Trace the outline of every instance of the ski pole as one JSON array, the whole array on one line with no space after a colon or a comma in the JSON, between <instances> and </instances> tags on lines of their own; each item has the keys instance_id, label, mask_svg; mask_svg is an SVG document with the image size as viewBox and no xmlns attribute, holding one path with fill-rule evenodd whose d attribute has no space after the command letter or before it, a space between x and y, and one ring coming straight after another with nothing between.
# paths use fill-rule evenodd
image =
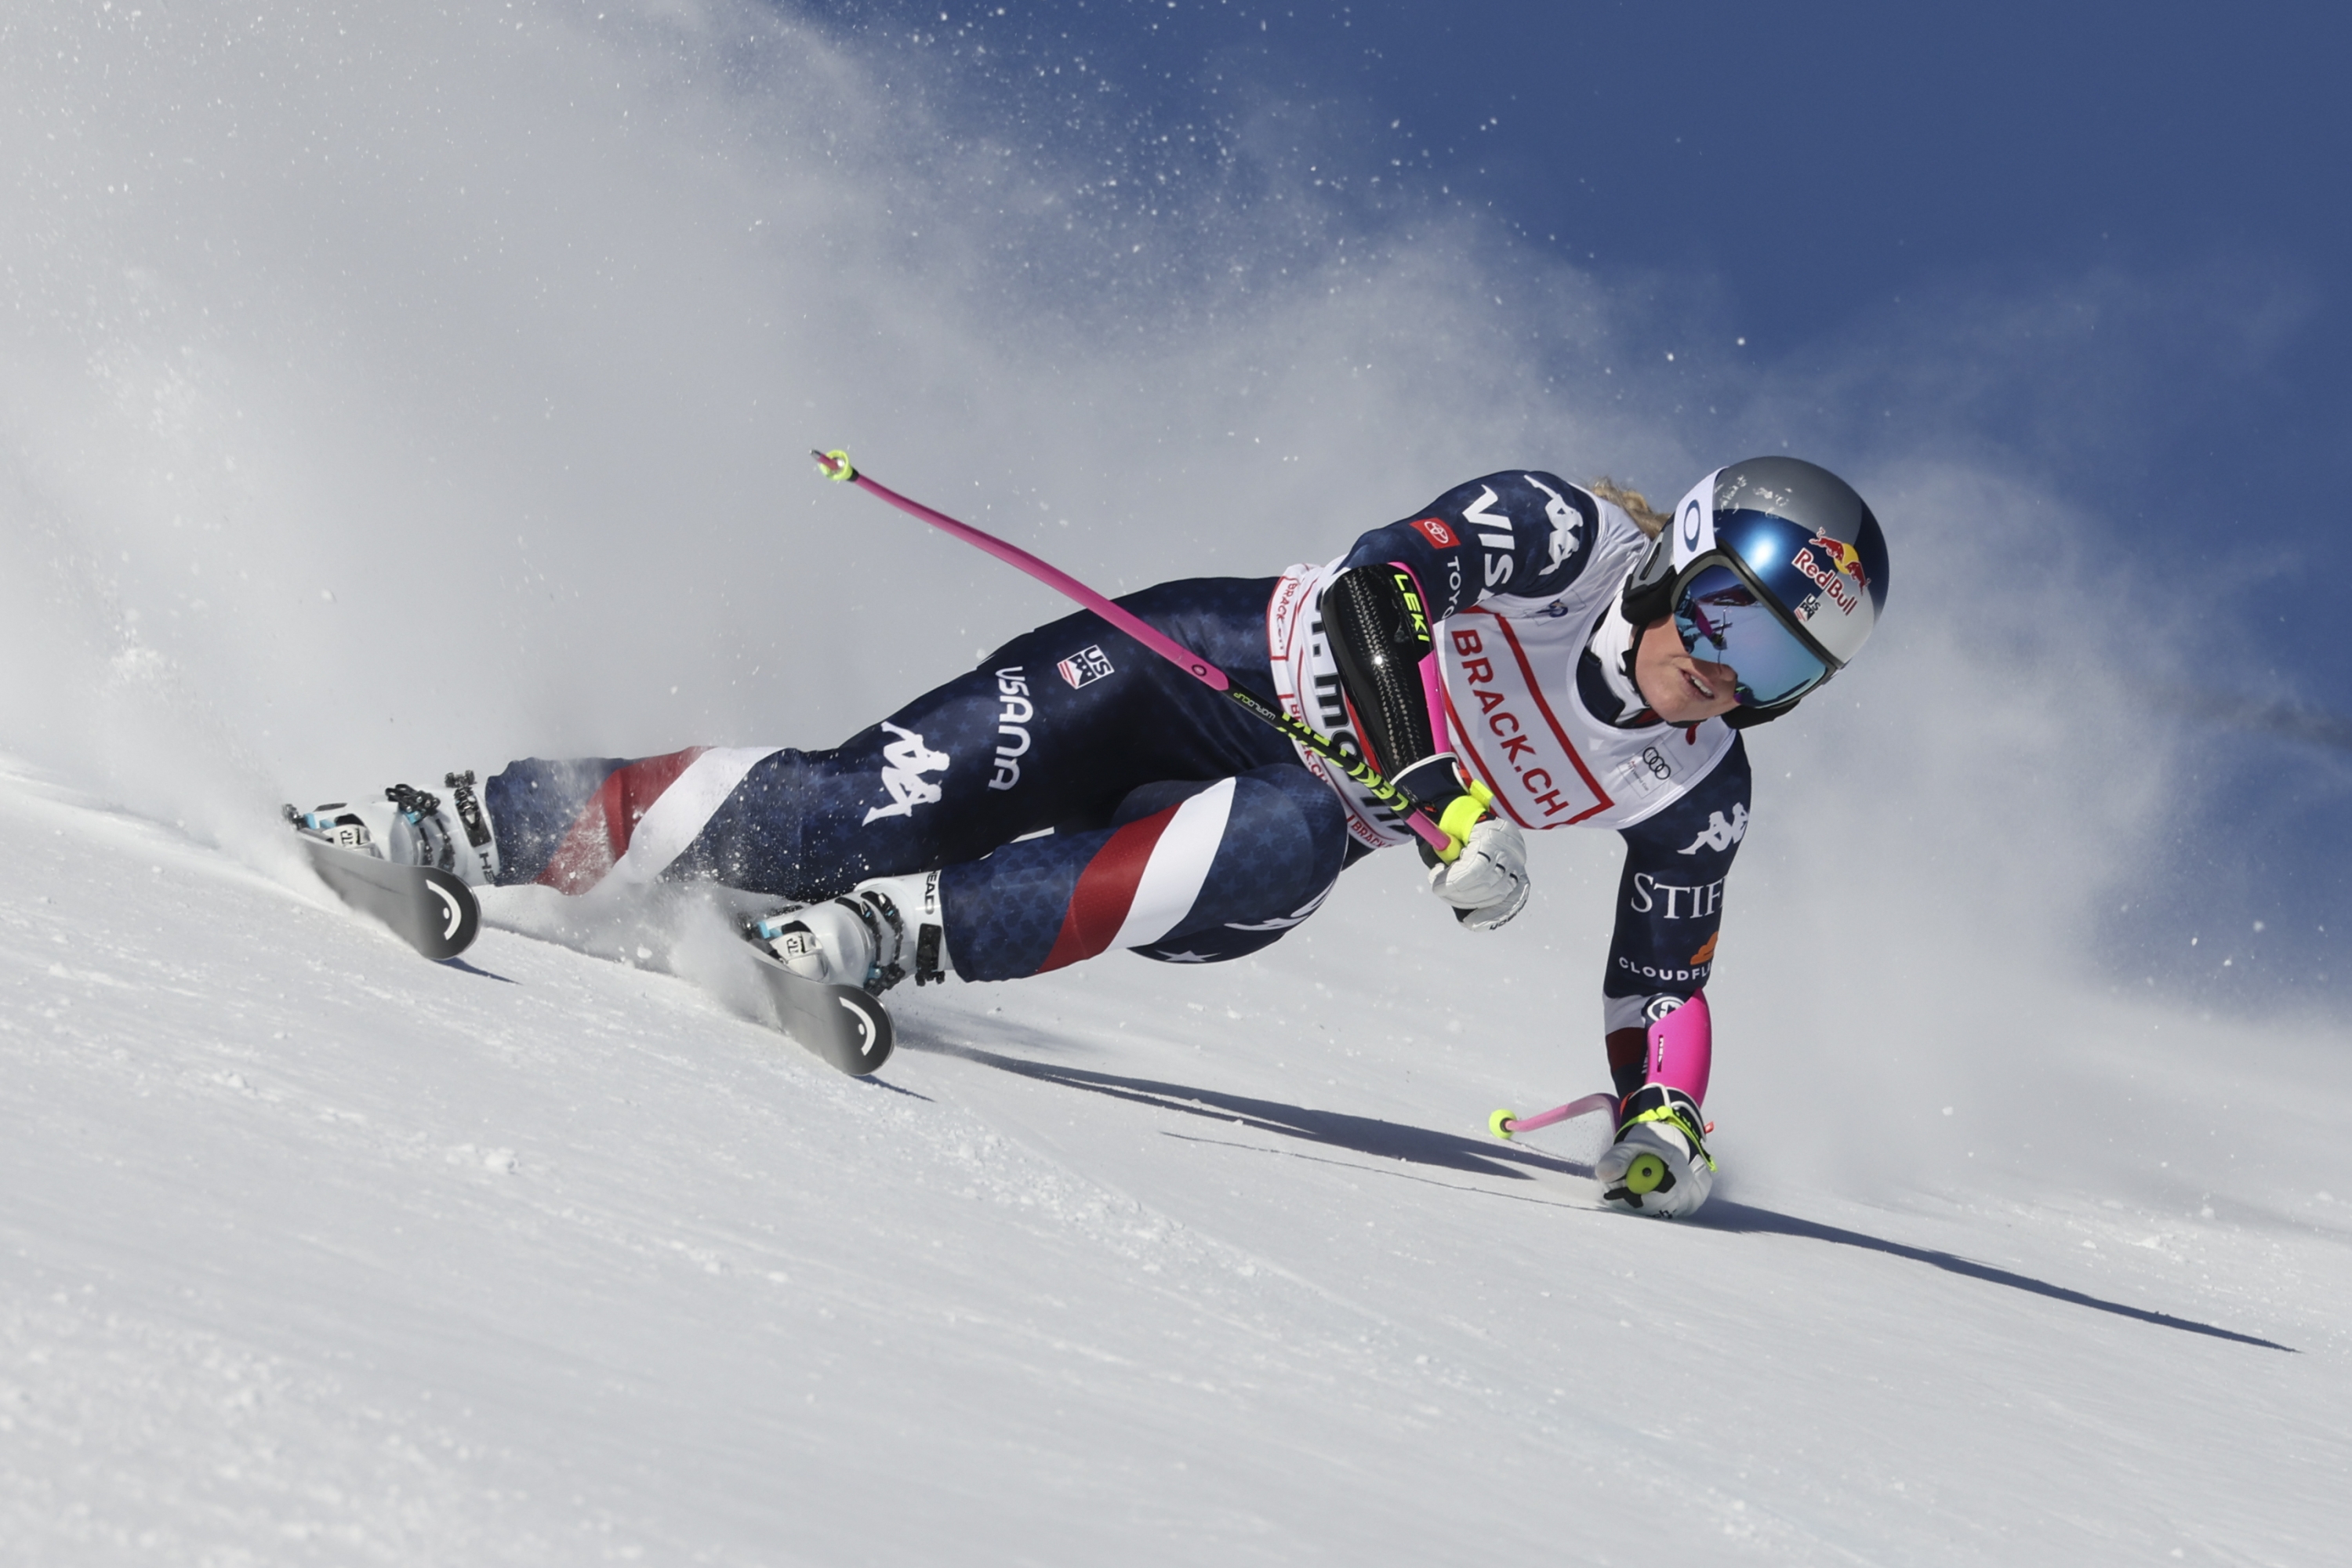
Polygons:
<instances>
[{"instance_id":1,"label":"ski pole","mask_svg":"<svg viewBox=\"0 0 2352 1568\"><path fill-rule=\"evenodd\" d=\"M854 468L845 449L811 453L829 479L852 483L881 500L1012 564L1076 602L1296 742L1331 762L1394 812L1447 863L1457 858L1463 847L1360 755L1351 756L1313 729L1232 680L1224 671L1084 584L1024 549L900 495Z\"/></svg>"},{"instance_id":2,"label":"ski pole","mask_svg":"<svg viewBox=\"0 0 2352 1568\"><path fill-rule=\"evenodd\" d=\"M1540 1129L1597 1110L1616 1109L1617 1100L1614 1095L1603 1092L1586 1096L1564 1105L1530 1116L1519 1117L1507 1109L1496 1110L1489 1119L1489 1131L1496 1136L1508 1140L1517 1133Z\"/></svg>"}]
</instances>

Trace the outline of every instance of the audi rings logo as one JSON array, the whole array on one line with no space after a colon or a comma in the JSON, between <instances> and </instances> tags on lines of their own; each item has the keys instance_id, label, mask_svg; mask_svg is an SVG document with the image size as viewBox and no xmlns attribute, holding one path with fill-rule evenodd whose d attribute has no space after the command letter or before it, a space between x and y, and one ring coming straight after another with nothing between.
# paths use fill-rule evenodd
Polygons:
<instances>
[{"instance_id":1,"label":"audi rings logo","mask_svg":"<svg viewBox=\"0 0 2352 1568\"><path fill-rule=\"evenodd\" d=\"M1695 497L1685 505L1681 527L1682 542L1686 550L1696 550L1699 541L1704 519L1699 501Z\"/></svg>"}]
</instances>

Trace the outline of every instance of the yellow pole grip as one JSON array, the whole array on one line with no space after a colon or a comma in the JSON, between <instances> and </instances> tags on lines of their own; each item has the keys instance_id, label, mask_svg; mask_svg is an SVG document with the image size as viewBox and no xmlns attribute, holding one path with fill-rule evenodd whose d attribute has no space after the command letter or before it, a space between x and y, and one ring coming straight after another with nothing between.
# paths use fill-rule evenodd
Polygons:
<instances>
[{"instance_id":1,"label":"yellow pole grip","mask_svg":"<svg viewBox=\"0 0 2352 1568\"><path fill-rule=\"evenodd\" d=\"M1441 816L1438 826L1449 837L1451 849L1435 851L1441 861L1450 864L1457 858L1467 843L1470 832L1477 822L1491 815L1495 795L1482 781L1471 777L1468 781L1468 793L1453 801Z\"/></svg>"}]
</instances>

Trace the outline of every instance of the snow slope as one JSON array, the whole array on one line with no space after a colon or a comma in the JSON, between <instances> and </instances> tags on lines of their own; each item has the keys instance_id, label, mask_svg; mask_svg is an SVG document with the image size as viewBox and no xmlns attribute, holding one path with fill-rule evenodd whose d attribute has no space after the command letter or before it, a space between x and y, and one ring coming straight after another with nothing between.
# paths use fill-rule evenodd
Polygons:
<instances>
[{"instance_id":1,"label":"snow slope","mask_svg":"<svg viewBox=\"0 0 2352 1568\"><path fill-rule=\"evenodd\" d=\"M2085 1003L2078 1043L2137 1072L2130 1100L2076 1100L2064 1138L2029 1152L1994 1119L1952 1180L1846 1191L1742 1174L1771 1129L1744 1124L1738 1084L1717 1095L1727 1186L1699 1223L1670 1226L1597 1211L1585 1169L1596 1131L1570 1125L1506 1147L1480 1133L1486 1110L1588 1089L1592 1064L1507 1003L1448 1008L1437 954L1381 952L1413 889L1355 871L1328 910L1259 963L1201 972L1114 959L1045 981L905 998L903 1050L876 1083L849 1081L674 975L502 929L460 964L435 967L335 907L289 859L259 869L15 769L0 785L0 1525L13 1562L1418 1563L1499 1549L1605 1561L1696 1549L1718 1561L2311 1563L2342 1560L2352 1371L2347 1205L2315 1192L2352 1098L2340 1061L2278 1035L2174 1028L2151 1048L2141 1016ZM2110 1136L2148 1173L2118 1177Z\"/></svg>"}]
</instances>

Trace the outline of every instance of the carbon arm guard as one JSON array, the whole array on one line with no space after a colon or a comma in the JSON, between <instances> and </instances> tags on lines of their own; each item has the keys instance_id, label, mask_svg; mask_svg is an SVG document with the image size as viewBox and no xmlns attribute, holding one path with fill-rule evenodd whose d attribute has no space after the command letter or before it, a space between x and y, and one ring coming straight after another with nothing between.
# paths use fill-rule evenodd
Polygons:
<instances>
[{"instance_id":1,"label":"carbon arm guard","mask_svg":"<svg viewBox=\"0 0 2352 1568\"><path fill-rule=\"evenodd\" d=\"M1434 649L1423 601L1412 574L1402 564L1350 567L1332 579L1322 605L1324 628L1348 699L1373 762L1392 783L1423 805L1437 805L1463 793L1450 750L1439 749L1424 680L1423 663Z\"/></svg>"}]
</instances>

